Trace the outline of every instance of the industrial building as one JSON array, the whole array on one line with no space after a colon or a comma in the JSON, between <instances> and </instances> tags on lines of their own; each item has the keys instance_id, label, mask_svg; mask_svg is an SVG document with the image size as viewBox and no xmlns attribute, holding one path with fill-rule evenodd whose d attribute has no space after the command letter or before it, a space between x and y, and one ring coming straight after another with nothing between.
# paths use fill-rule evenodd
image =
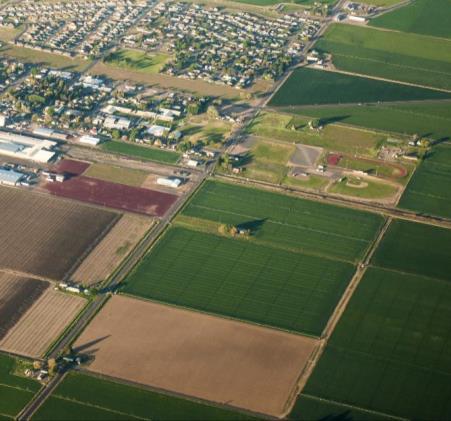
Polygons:
<instances>
[{"instance_id":1,"label":"industrial building","mask_svg":"<svg viewBox=\"0 0 451 421\"><path fill-rule=\"evenodd\" d=\"M21 135L13 133L0 131L0 154L10 157L23 160L28 160L40 163L46 163L55 158L56 154L54 150L57 145L57 142L44 139L39 139L34 137Z\"/></svg>"},{"instance_id":2,"label":"industrial building","mask_svg":"<svg viewBox=\"0 0 451 421\"><path fill-rule=\"evenodd\" d=\"M79 138L79 142L83 144L85 144L93 146L97 146L101 141L99 138L88 135L84 135Z\"/></svg>"},{"instance_id":3,"label":"industrial building","mask_svg":"<svg viewBox=\"0 0 451 421\"><path fill-rule=\"evenodd\" d=\"M157 180L157 184L161 185L166 187L177 188L181 185L182 181L181 179L174 177L167 178L165 177L159 177Z\"/></svg>"},{"instance_id":4,"label":"industrial building","mask_svg":"<svg viewBox=\"0 0 451 421\"><path fill-rule=\"evenodd\" d=\"M5 185L14 186L19 185L25 174L10 169L4 168L0 168L0 184Z\"/></svg>"}]
</instances>

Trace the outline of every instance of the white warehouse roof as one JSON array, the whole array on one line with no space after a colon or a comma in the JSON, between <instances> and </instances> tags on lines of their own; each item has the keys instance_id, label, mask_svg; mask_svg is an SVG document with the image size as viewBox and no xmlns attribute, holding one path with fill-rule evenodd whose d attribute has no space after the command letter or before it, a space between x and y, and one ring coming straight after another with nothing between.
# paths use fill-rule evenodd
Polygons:
<instances>
[{"instance_id":1,"label":"white warehouse roof","mask_svg":"<svg viewBox=\"0 0 451 421\"><path fill-rule=\"evenodd\" d=\"M56 142L44 139L40 139L29 136L20 135L13 133L0 131L0 154L19 159L30 160L42 163L46 163L52 159L56 154L52 149L58 144Z\"/></svg>"}]
</instances>

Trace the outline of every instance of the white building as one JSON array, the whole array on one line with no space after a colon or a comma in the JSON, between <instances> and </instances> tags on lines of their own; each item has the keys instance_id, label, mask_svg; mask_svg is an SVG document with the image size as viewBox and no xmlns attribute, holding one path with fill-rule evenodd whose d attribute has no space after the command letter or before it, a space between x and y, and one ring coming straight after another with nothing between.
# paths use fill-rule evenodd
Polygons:
<instances>
[{"instance_id":1,"label":"white building","mask_svg":"<svg viewBox=\"0 0 451 421\"><path fill-rule=\"evenodd\" d=\"M40 139L29 136L20 135L13 133L0 131L0 154L3 155L18 159L29 160L41 163L46 163L52 160L56 156L56 152L53 149L57 146L56 142L44 139Z\"/></svg>"},{"instance_id":2,"label":"white building","mask_svg":"<svg viewBox=\"0 0 451 421\"><path fill-rule=\"evenodd\" d=\"M147 133L155 137L163 137L168 130L166 127L157 125L152 125L152 126L148 128Z\"/></svg>"},{"instance_id":3,"label":"white building","mask_svg":"<svg viewBox=\"0 0 451 421\"><path fill-rule=\"evenodd\" d=\"M79 138L79 142L85 144L93 146L96 146L101 142L99 138L88 135L84 135Z\"/></svg>"},{"instance_id":4,"label":"white building","mask_svg":"<svg viewBox=\"0 0 451 421\"><path fill-rule=\"evenodd\" d=\"M161 185L166 187L177 188L181 185L182 181L181 179L175 177L169 178L164 177L161 177L157 178L157 184Z\"/></svg>"},{"instance_id":5,"label":"white building","mask_svg":"<svg viewBox=\"0 0 451 421\"><path fill-rule=\"evenodd\" d=\"M22 179L24 175L23 173L17 172L13 170L2 168L0 168L0 184L14 186L18 185Z\"/></svg>"}]
</instances>

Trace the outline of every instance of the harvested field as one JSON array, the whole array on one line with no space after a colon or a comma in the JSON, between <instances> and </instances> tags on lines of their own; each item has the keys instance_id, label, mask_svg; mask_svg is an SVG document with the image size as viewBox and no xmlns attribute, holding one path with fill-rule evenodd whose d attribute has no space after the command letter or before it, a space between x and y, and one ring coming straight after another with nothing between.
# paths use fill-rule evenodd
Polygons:
<instances>
[{"instance_id":1,"label":"harvested field","mask_svg":"<svg viewBox=\"0 0 451 421\"><path fill-rule=\"evenodd\" d=\"M127 185L137 187L141 187L148 176L147 172L141 170L128 168L119 166L115 166L101 163L92 164L85 173L86 176L102 180Z\"/></svg>"},{"instance_id":2,"label":"harvested field","mask_svg":"<svg viewBox=\"0 0 451 421\"><path fill-rule=\"evenodd\" d=\"M62 161L58 162L58 164L53 167L52 170L58 173L65 173L71 176L77 176L83 174L91 165L90 163L86 162L68 159L63 159Z\"/></svg>"},{"instance_id":3,"label":"harvested field","mask_svg":"<svg viewBox=\"0 0 451 421\"><path fill-rule=\"evenodd\" d=\"M271 415L280 416L288 407L300 373L317 344L316 340L201 314L120 296L113 296L76 342L75 347L79 352L87 353L96 357L88 369L94 372L108 375L195 397Z\"/></svg>"},{"instance_id":4,"label":"harvested field","mask_svg":"<svg viewBox=\"0 0 451 421\"><path fill-rule=\"evenodd\" d=\"M93 285L106 280L120 263L151 227L152 221L147 218L126 214L118 222L83 262L73 275L71 276L71 280L77 283L85 285Z\"/></svg>"},{"instance_id":5,"label":"harvested field","mask_svg":"<svg viewBox=\"0 0 451 421\"><path fill-rule=\"evenodd\" d=\"M79 260L99 238L103 236L117 220L117 214L76 204L35 193L14 188L0 187L0 214L2 221L0 228L0 237L9 239L0 245L0 268L31 274L45 279L60 280L78 264Z\"/></svg>"},{"instance_id":6,"label":"harvested field","mask_svg":"<svg viewBox=\"0 0 451 421\"><path fill-rule=\"evenodd\" d=\"M5 351L27 356L32 357L38 357L42 356L55 339L62 333L65 328L76 316L81 310L87 301L84 298L59 292L49 288L29 309L15 326L0 342L0 348Z\"/></svg>"},{"instance_id":7,"label":"harvested field","mask_svg":"<svg viewBox=\"0 0 451 421\"><path fill-rule=\"evenodd\" d=\"M177 199L177 196L166 193L114 183L83 176L79 176L68 180L62 183L48 183L44 185L44 189L54 195L99 205L115 209L154 216L163 216Z\"/></svg>"},{"instance_id":8,"label":"harvested field","mask_svg":"<svg viewBox=\"0 0 451 421\"><path fill-rule=\"evenodd\" d=\"M5 336L9 330L13 328L22 316L44 292L49 283L33 279L29 279L6 273L0 272L0 342Z\"/></svg>"}]
</instances>

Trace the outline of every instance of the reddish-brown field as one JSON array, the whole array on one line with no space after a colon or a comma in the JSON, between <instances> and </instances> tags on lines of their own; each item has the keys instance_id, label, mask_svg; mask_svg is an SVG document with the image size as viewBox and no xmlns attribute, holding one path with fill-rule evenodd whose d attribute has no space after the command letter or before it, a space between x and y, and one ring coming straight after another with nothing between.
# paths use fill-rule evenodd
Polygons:
<instances>
[{"instance_id":1,"label":"reddish-brown field","mask_svg":"<svg viewBox=\"0 0 451 421\"><path fill-rule=\"evenodd\" d=\"M0 269L19 272L26 274L32 274L43 279L61 280L80 263L82 259L110 229L120 216L116 213L110 212L28 191L0 186L0 236L3 240L0 244Z\"/></svg>"},{"instance_id":2,"label":"reddish-brown field","mask_svg":"<svg viewBox=\"0 0 451 421\"><path fill-rule=\"evenodd\" d=\"M142 301L122 296L113 296L75 343L76 351L95 357L89 368L91 371L162 389L274 416L282 416L291 405L299 376L317 344L317 340L287 333L150 302Z\"/></svg>"},{"instance_id":3,"label":"reddish-brown field","mask_svg":"<svg viewBox=\"0 0 451 421\"><path fill-rule=\"evenodd\" d=\"M52 169L52 171L62 174L64 173L73 176L77 176L82 174L89 168L91 164L86 162L68 159L63 159L55 165Z\"/></svg>"},{"instance_id":4,"label":"reddish-brown field","mask_svg":"<svg viewBox=\"0 0 451 421\"><path fill-rule=\"evenodd\" d=\"M27 356L32 357L41 357L51 345L78 314L86 303L84 298L56 291L49 287L36 301L5 336L0 342L0 348L5 351Z\"/></svg>"},{"instance_id":5,"label":"reddish-brown field","mask_svg":"<svg viewBox=\"0 0 451 421\"><path fill-rule=\"evenodd\" d=\"M48 183L43 186L51 194L120 210L155 216L163 216L177 199L177 196L170 194L137 187L114 183L84 176L80 176L69 179L62 183Z\"/></svg>"}]
</instances>

